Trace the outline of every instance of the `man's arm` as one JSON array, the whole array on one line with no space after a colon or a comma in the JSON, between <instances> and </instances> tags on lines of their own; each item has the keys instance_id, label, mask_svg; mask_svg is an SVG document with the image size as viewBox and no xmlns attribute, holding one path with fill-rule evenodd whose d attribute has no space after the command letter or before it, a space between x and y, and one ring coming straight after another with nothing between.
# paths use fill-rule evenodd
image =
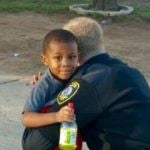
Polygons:
<instances>
[{"instance_id":1,"label":"man's arm","mask_svg":"<svg viewBox=\"0 0 150 150\"><path fill-rule=\"evenodd\" d=\"M71 101L74 103L75 107L76 123L77 121L78 129L82 132L84 132L84 128L85 130L89 124L95 120L101 111L101 107L100 100L97 98L96 91L91 85L84 80L80 79L79 80L75 80L71 82L66 87L63 91L58 94L57 99L57 103L49 109L49 112L55 112L65 105ZM51 124L53 125L44 126L36 129L45 140L51 141L51 143L58 143L60 129L60 125L58 124Z\"/></svg>"},{"instance_id":2,"label":"man's arm","mask_svg":"<svg viewBox=\"0 0 150 150\"><path fill-rule=\"evenodd\" d=\"M95 120L97 116L101 113L102 109L101 103L99 98L97 95L97 91L86 81L82 79L78 79L69 83L64 90L59 93L57 97L57 103L48 111L50 112L54 112L59 107L63 107L64 105L68 105L66 104L71 101L74 103L75 107L75 111L76 119L78 126L79 130L83 128L94 120Z\"/></svg>"}]
</instances>

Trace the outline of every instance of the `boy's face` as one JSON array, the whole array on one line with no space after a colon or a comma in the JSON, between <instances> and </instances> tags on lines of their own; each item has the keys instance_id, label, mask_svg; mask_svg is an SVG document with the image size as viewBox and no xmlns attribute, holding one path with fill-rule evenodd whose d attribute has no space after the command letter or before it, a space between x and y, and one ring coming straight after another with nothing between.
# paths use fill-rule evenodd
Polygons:
<instances>
[{"instance_id":1,"label":"boy's face","mask_svg":"<svg viewBox=\"0 0 150 150\"><path fill-rule=\"evenodd\" d=\"M62 80L66 80L70 78L71 76L75 71L78 65L78 53L77 44L76 42L62 43L64 42L51 41L49 44L49 48L46 53L47 54L43 55L43 61L44 65L48 66L49 67L51 72L57 77Z\"/></svg>"}]
</instances>

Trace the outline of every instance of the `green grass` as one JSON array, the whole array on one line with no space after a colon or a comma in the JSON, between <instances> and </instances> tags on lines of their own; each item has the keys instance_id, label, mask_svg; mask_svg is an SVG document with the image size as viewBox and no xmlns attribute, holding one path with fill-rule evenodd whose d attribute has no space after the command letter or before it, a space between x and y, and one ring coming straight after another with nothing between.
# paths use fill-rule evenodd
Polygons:
<instances>
[{"instance_id":1,"label":"green grass","mask_svg":"<svg viewBox=\"0 0 150 150\"><path fill-rule=\"evenodd\" d=\"M132 15L131 16L135 18L140 18L145 20L149 20L150 22L150 2L148 6L148 4L143 4L135 3L133 4L134 10L134 11Z\"/></svg>"},{"instance_id":2,"label":"green grass","mask_svg":"<svg viewBox=\"0 0 150 150\"><path fill-rule=\"evenodd\" d=\"M83 3L87 3L90 1L88 0L81 0L83 1L77 0L0 0L0 11L3 12L18 12L29 11L43 13L58 13L67 12L69 11L68 7L70 4Z\"/></svg>"},{"instance_id":3,"label":"green grass","mask_svg":"<svg viewBox=\"0 0 150 150\"><path fill-rule=\"evenodd\" d=\"M86 3L91 4L92 2L92 0L0 0L0 12L17 12L30 11L34 12L50 14L55 13L70 13L68 7L72 4ZM130 6L134 7L134 12L130 15L126 17L120 17L118 18L133 19L142 19L150 21L150 3L146 4L147 3L141 3L136 1L126 0L126 4L130 5ZM123 2L124 1L121 1L121 5Z\"/></svg>"}]
</instances>

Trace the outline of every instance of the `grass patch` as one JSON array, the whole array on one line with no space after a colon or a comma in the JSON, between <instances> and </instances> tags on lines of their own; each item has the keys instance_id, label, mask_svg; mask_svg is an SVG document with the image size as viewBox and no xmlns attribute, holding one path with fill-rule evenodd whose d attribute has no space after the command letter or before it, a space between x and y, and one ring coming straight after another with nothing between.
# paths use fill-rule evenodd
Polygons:
<instances>
[{"instance_id":1,"label":"grass patch","mask_svg":"<svg viewBox=\"0 0 150 150\"><path fill-rule=\"evenodd\" d=\"M67 12L69 11L68 7L70 6L68 5L79 3L87 3L90 1L88 0L81 0L83 1L77 0L0 0L0 11L3 12L18 12L29 11L43 13L54 13Z\"/></svg>"},{"instance_id":2,"label":"grass patch","mask_svg":"<svg viewBox=\"0 0 150 150\"><path fill-rule=\"evenodd\" d=\"M19 12L30 11L35 12L48 14L59 13L70 13L68 7L70 6L68 5L74 4L87 3L91 5L92 1L92 0L54 0L0 0L0 11L3 12ZM127 0L124 3L130 6L134 7L134 12L130 15L122 17L116 17L122 19L142 19L150 21L150 2L148 3L143 3L135 1ZM120 1L120 4L123 4L123 1Z\"/></svg>"},{"instance_id":3,"label":"grass patch","mask_svg":"<svg viewBox=\"0 0 150 150\"><path fill-rule=\"evenodd\" d=\"M143 19L148 20L150 21L150 2L148 6L148 4L143 4L135 3L133 4L134 10L134 11L132 15L131 16L135 18L139 18Z\"/></svg>"}]
</instances>

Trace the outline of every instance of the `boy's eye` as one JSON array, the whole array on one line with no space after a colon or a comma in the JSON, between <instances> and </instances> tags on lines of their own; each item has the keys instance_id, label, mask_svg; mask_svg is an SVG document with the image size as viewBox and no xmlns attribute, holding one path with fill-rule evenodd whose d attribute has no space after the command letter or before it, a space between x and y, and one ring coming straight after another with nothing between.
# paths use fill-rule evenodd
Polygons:
<instances>
[{"instance_id":1,"label":"boy's eye","mask_svg":"<svg viewBox=\"0 0 150 150\"><path fill-rule=\"evenodd\" d=\"M63 59L62 58L61 56L55 56L54 59L59 60Z\"/></svg>"}]
</instances>

